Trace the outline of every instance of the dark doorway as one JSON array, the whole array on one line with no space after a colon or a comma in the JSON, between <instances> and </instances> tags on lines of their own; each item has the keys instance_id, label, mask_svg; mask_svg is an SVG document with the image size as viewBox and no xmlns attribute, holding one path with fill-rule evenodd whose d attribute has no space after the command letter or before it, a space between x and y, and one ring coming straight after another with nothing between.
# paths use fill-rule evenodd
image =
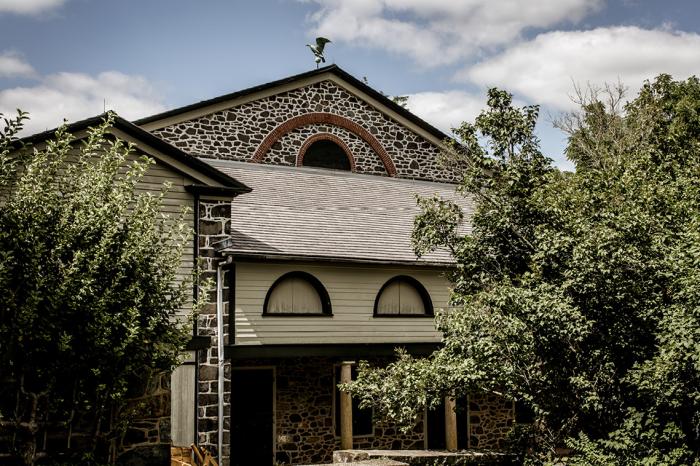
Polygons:
<instances>
[{"instance_id":1,"label":"dark doorway","mask_svg":"<svg viewBox=\"0 0 700 466\"><path fill-rule=\"evenodd\" d=\"M443 400L440 405L433 410L427 411L427 448L431 450L442 450L446 449L445 427L445 405ZM466 396L457 400L456 406L457 410L457 437L458 449L468 449L468 414L467 410L468 404L468 400Z\"/></svg>"},{"instance_id":2,"label":"dark doorway","mask_svg":"<svg viewBox=\"0 0 700 466\"><path fill-rule=\"evenodd\" d=\"M439 406L434 409L427 412L427 446L429 450L442 450L446 448L445 431L445 412L444 401Z\"/></svg>"},{"instance_id":3,"label":"dark doorway","mask_svg":"<svg viewBox=\"0 0 700 466\"><path fill-rule=\"evenodd\" d=\"M231 466L271 466L274 460L273 429L274 410L273 406L274 394L274 378L272 369L234 369L231 373Z\"/></svg>"}]
</instances>

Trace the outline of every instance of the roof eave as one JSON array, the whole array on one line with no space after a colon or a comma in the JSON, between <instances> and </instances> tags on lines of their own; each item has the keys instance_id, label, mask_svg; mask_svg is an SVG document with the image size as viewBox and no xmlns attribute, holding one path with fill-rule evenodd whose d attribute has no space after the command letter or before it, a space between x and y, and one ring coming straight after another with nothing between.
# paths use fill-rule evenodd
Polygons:
<instances>
[{"instance_id":1,"label":"roof eave","mask_svg":"<svg viewBox=\"0 0 700 466\"><path fill-rule=\"evenodd\" d=\"M439 140L451 140L452 138L446 134L381 93L334 64L285 78L216 97L133 121L137 125L144 125L184 113L199 109L244 96L301 80L326 73L331 73L346 81L382 104L386 107L420 127Z\"/></svg>"},{"instance_id":2,"label":"roof eave","mask_svg":"<svg viewBox=\"0 0 700 466\"><path fill-rule=\"evenodd\" d=\"M222 172L211 165L187 153L112 112L108 112L66 125L66 130L70 133L76 133L102 124L106 118L112 117L113 121L112 126L116 129L120 130L132 137L170 156L189 167L203 174L221 184L232 192L239 194L251 192L252 189L234 178ZM22 138L14 142L14 147L19 148L25 145L40 143L55 136L56 128Z\"/></svg>"},{"instance_id":3,"label":"roof eave","mask_svg":"<svg viewBox=\"0 0 700 466\"><path fill-rule=\"evenodd\" d=\"M315 255L284 253L273 253L242 251L231 248L221 249L216 251L217 255L225 257L231 257L235 260L238 259L254 261L271 261L294 262L325 262L349 264L385 265L402 266L412 266L442 268L452 268L456 266L455 262L441 261L430 261L418 259L412 260L405 260L387 259L367 257L354 257L327 255Z\"/></svg>"}]
</instances>

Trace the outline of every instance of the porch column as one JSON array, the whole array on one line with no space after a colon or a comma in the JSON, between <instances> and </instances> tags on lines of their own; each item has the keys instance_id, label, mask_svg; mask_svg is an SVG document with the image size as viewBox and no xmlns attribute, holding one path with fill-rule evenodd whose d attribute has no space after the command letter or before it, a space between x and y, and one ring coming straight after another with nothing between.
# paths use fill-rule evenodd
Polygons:
<instances>
[{"instance_id":1,"label":"porch column","mask_svg":"<svg viewBox=\"0 0 700 466\"><path fill-rule=\"evenodd\" d=\"M347 450L353 448L352 417L352 401L350 393L340 391L340 421L341 443L341 449ZM352 379L352 374L351 369L354 362L352 361L343 361L341 367L341 371L340 382L344 384L350 382Z\"/></svg>"},{"instance_id":2,"label":"porch column","mask_svg":"<svg viewBox=\"0 0 700 466\"><path fill-rule=\"evenodd\" d=\"M457 450L457 424L456 405L456 401L454 397L449 396L445 398L445 433L446 449L449 451L453 451Z\"/></svg>"}]
</instances>

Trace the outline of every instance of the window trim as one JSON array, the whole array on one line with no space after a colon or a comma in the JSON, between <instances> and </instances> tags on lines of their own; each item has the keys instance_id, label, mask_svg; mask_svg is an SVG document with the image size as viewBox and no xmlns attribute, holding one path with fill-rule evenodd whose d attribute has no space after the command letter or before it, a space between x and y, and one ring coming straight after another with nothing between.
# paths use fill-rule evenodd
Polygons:
<instances>
[{"instance_id":1,"label":"window trim","mask_svg":"<svg viewBox=\"0 0 700 466\"><path fill-rule=\"evenodd\" d=\"M407 275L397 275L388 280L380 289L376 296L374 305L373 316L380 318L419 318L434 317L434 310L431 297L426 288L415 278ZM379 313L378 310L379 301L386 288L398 281L404 281L412 285L419 294L424 305L425 313L423 314L401 314L400 312L396 314L389 314Z\"/></svg>"},{"instance_id":2,"label":"window trim","mask_svg":"<svg viewBox=\"0 0 700 466\"><path fill-rule=\"evenodd\" d=\"M292 271L282 275L274 281L267 291L263 306L262 316L279 317L333 317L330 297L326 289L320 281L314 276L306 272L300 271ZM321 313L268 312L268 305L272 293L279 284L288 279L293 279L295 278L302 279L309 283L315 290L318 294L321 302L322 309Z\"/></svg>"}]
</instances>

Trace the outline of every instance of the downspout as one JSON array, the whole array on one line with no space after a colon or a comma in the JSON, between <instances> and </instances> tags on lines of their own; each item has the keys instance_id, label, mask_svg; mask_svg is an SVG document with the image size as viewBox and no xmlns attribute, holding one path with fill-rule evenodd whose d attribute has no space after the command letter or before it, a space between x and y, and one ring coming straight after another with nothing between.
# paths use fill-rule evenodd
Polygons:
<instances>
[{"instance_id":1,"label":"downspout","mask_svg":"<svg viewBox=\"0 0 700 466\"><path fill-rule=\"evenodd\" d=\"M236 343L235 309L235 299L236 277L236 264L232 256L228 256L229 272L228 288L229 290L229 298L228 302L229 306L229 312L228 323L229 327L228 336L229 334L228 344L232 346Z\"/></svg>"},{"instance_id":2,"label":"downspout","mask_svg":"<svg viewBox=\"0 0 700 466\"><path fill-rule=\"evenodd\" d=\"M220 260L217 265L216 282L216 294L217 298L216 305L217 329L217 365L218 381L217 386L218 408L218 434L217 449L218 463L222 464L222 454L224 421L224 341L223 306L223 267L231 260L230 256L226 261Z\"/></svg>"},{"instance_id":3,"label":"downspout","mask_svg":"<svg viewBox=\"0 0 700 466\"><path fill-rule=\"evenodd\" d=\"M194 230L193 253L193 267L198 269L200 232L200 196L198 192L194 192ZM194 427L193 431L194 435L194 444L199 445L199 431L198 427L199 423L199 360L200 350L195 350L195 366L194 403ZM197 278L193 284L193 302L197 302L199 294L199 279ZM198 317L195 315L193 323L193 337L198 336Z\"/></svg>"}]
</instances>

